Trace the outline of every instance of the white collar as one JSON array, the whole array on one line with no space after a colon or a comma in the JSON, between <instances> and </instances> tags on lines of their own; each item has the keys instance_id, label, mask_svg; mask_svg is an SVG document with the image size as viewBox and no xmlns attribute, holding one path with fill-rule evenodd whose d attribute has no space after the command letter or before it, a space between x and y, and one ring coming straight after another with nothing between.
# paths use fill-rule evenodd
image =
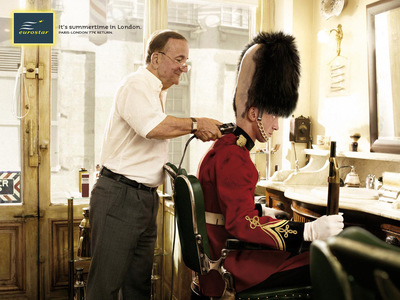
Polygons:
<instances>
[{"instance_id":1,"label":"white collar","mask_svg":"<svg viewBox=\"0 0 400 300\"><path fill-rule=\"evenodd\" d=\"M138 70L138 71L143 73L146 78L150 81L151 87L155 90L159 92L162 90L163 85L160 79L158 78L144 66L141 66Z\"/></svg>"}]
</instances>

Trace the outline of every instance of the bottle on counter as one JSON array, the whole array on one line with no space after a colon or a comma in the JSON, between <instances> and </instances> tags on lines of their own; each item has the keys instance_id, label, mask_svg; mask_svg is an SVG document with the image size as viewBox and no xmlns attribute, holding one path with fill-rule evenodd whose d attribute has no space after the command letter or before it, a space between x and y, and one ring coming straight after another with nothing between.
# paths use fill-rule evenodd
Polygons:
<instances>
[{"instance_id":1,"label":"bottle on counter","mask_svg":"<svg viewBox=\"0 0 400 300\"><path fill-rule=\"evenodd\" d=\"M82 300L86 299L86 285L83 279L83 268L76 268L76 280L74 284L74 300Z\"/></svg>"},{"instance_id":2,"label":"bottle on counter","mask_svg":"<svg viewBox=\"0 0 400 300\"><path fill-rule=\"evenodd\" d=\"M82 193L82 176L83 174L87 174L88 172L85 168L81 168L79 171L79 192Z\"/></svg>"},{"instance_id":3,"label":"bottle on counter","mask_svg":"<svg viewBox=\"0 0 400 300\"><path fill-rule=\"evenodd\" d=\"M89 208L87 207L83 209L83 215L84 217L81 222L79 226L79 236L78 245L77 256L81 258L86 258L91 257L91 249L90 245L91 245L90 241L91 237L91 231L89 217Z\"/></svg>"},{"instance_id":4,"label":"bottle on counter","mask_svg":"<svg viewBox=\"0 0 400 300\"><path fill-rule=\"evenodd\" d=\"M96 167L96 169L94 173L94 177L95 183L99 177L100 173L100 170L101 168L99 164L97 164Z\"/></svg>"}]
</instances>

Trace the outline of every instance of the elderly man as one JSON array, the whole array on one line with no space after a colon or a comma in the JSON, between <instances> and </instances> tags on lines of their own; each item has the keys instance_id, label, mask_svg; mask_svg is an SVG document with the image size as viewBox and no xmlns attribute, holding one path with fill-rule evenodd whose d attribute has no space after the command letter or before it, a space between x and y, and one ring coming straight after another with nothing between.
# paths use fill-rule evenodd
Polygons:
<instances>
[{"instance_id":1,"label":"elderly man","mask_svg":"<svg viewBox=\"0 0 400 300\"><path fill-rule=\"evenodd\" d=\"M165 105L167 89L173 85L179 83L180 75L190 69L186 62L189 54L188 41L181 35L169 29L154 33L147 46L146 66L127 76L123 81L115 97L104 138L101 156L102 169L98 180L91 193L90 206L90 220L92 231L92 258L87 287L87 300L117 299L119 293L126 299L150 299L153 256L157 230L156 221L159 200L156 189L163 181L163 166L168 157L168 139L192 133L204 141L213 140L222 137L218 127L221 123L215 120L204 118L177 118L165 114Z\"/></svg>"},{"instance_id":2,"label":"elderly man","mask_svg":"<svg viewBox=\"0 0 400 300\"><path fill-rule=\"evenodd\" d=\"M324 216L310 223L303 223L277 219L277 215L283 212L255 204L254 195L258 174L249 154L256 140L266 142L279 127L278 122L279 117L288 117L295 108L297 102L300 71L299 55L292 36L281 33L261 33L244 49L239 66L239 71L234 101L237 129L231 134L227 135L216 141L204 158L199 169L199 179L204 193L207 228L212 259L218 258L227 238L237 238L244 241L261 244L271 249L263 251L246 251L229 253L224 266L233 274L237 292L259 285L266 288L297 284L309 284L309 253L300 251L303 242L331 236L340 232L343 227L343 217L339 215ZM222 295L224 284L219 274L213 271L208 274L200 277L200 289L204 295L218 297Z\"/></svg>"}]
</instances>

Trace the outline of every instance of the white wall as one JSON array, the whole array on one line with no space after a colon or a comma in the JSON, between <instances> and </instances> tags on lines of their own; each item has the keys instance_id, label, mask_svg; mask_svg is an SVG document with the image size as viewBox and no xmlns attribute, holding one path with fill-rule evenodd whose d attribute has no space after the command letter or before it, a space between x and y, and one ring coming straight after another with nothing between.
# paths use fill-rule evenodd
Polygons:
<instances>
[{"instance_id":1,"label":"white wall","mask_svg":"<svg viewBox=\"0 0 400 300\"><path fill-rule=\"evenodd\" d=\"M313 13L313 0L285 0L283 1L275 1L275 30L280 30L293 35L296 39L296 43L299 51L301 62L301 78L299 90L299 98L297 106L293 114L296 118L302 115L306 117L310 117L310 86L312 82L311 66L313 58L312 47L309 40L312 40ZM302 151L307 145L303 143L297 143L294 147L289 141L289 119L281 119L279 124L280 130L276 132L271 140L272 149L276 143L280 145L279 151L271 155L271 166L270 173L273 173L275 165L279 165L279 169L290 169L295 167L295 161L294 148L301 167L306 164L306 156L302 155Z\"/></svg>"},{"instance_id":2,"label":"white wall","mask_svg":"<svg viewBox=\"0 0 400 300\"><path fill-rule=\"evenodd\" d=\"M369 106L368 83L367 50L366 17L366 5L376 1L366 0L356 0L348 1L341 15L326 20L319 14L319 0L313 0L313 23L310 43L313 59L310 72L312 77L311 83L310 114L313 121L312 129L314 141L317 135L330 135L331 139L337 141L338 150L348 151L351 142L350 135L357 132L361 134L359 145L359 151L368 152L370 143L369 134ZM335 29L338 24L342 25L344 34L341 46L341 55L347 57L350 63L349 94L342 97L327 97L327 65L336 55L336 49L335 32L331 33L330 38L331 42L327 44L317 43L317 32L324 29Z\"/></svg>"},{"instance_id":3,"label":"white wall","mask_svg":"<svg viewBox=\"0 0 400 300\"><path fill-rule=\"evenodd\" d=\"M366 6L376 0L348 0L341 14L330 18L326 20L320 13L320 0L286 0L284 1L275 1L275 11L276 29L292 33L296 38L301 58L302 67L299 100L298 105L294 113L295 117L302 115L311 118L311 133L315 144L316 135L329 135L337 144L338 151L348 151L351 140L350 136L357 132L361 134L358 151L369 152L370 141L369 136L369 108L367 52L366 15ZM336 57L336 41L335 32L330 33L330 43L324 44L318 42L318 31L336 29L338 24L341 24L344 34L341 46L341 55L347 58L350 63L349 88L346 96L336 97L329 96L328 89L328 65L331 60ZM294 157L292 147L288 140L288 120L281 121L281 129L273 137L272 144L282 144L280 152L271 156L271 166L278 164L280 168L288 169L294 167ZM301 151L306 144L296 144L297 155L301 166L305 164L305 154L301 155ZM290 22L283 19L292 18L292 28L287 27Z\"/></svg>"}]
</instances>

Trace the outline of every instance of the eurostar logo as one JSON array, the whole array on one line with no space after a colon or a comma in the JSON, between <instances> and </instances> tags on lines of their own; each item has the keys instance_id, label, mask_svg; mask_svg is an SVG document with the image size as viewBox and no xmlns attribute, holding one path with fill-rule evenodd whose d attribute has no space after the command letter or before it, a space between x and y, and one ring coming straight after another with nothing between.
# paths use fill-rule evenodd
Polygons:
<instances>
[{"instance_id":1,"label":"eurostar logo","mask_svg":"<svg viewBox=\"0 0 400 300\"><path fill-rule=\"evenodd\" d=\"M42 23L43 21L44 20L40 20L37 22L27 21L23 23L19 30L22 31L22 30L31 31L31 32L34 31L35 27L33 26L38 23Z\"/></svg>"},{"instance_id":2,"label":"eurostar logo","mask_svg":"<svg viewBox=\"0 0 400 300\"><path fill-rule=\"evenodd\" d=\"M15 45L32 44L42 45L45 44L50 45L54 44L54 12L14 12L12 20L13 20L13 36L12 40Z\"/></svg>"}]
</instances>

